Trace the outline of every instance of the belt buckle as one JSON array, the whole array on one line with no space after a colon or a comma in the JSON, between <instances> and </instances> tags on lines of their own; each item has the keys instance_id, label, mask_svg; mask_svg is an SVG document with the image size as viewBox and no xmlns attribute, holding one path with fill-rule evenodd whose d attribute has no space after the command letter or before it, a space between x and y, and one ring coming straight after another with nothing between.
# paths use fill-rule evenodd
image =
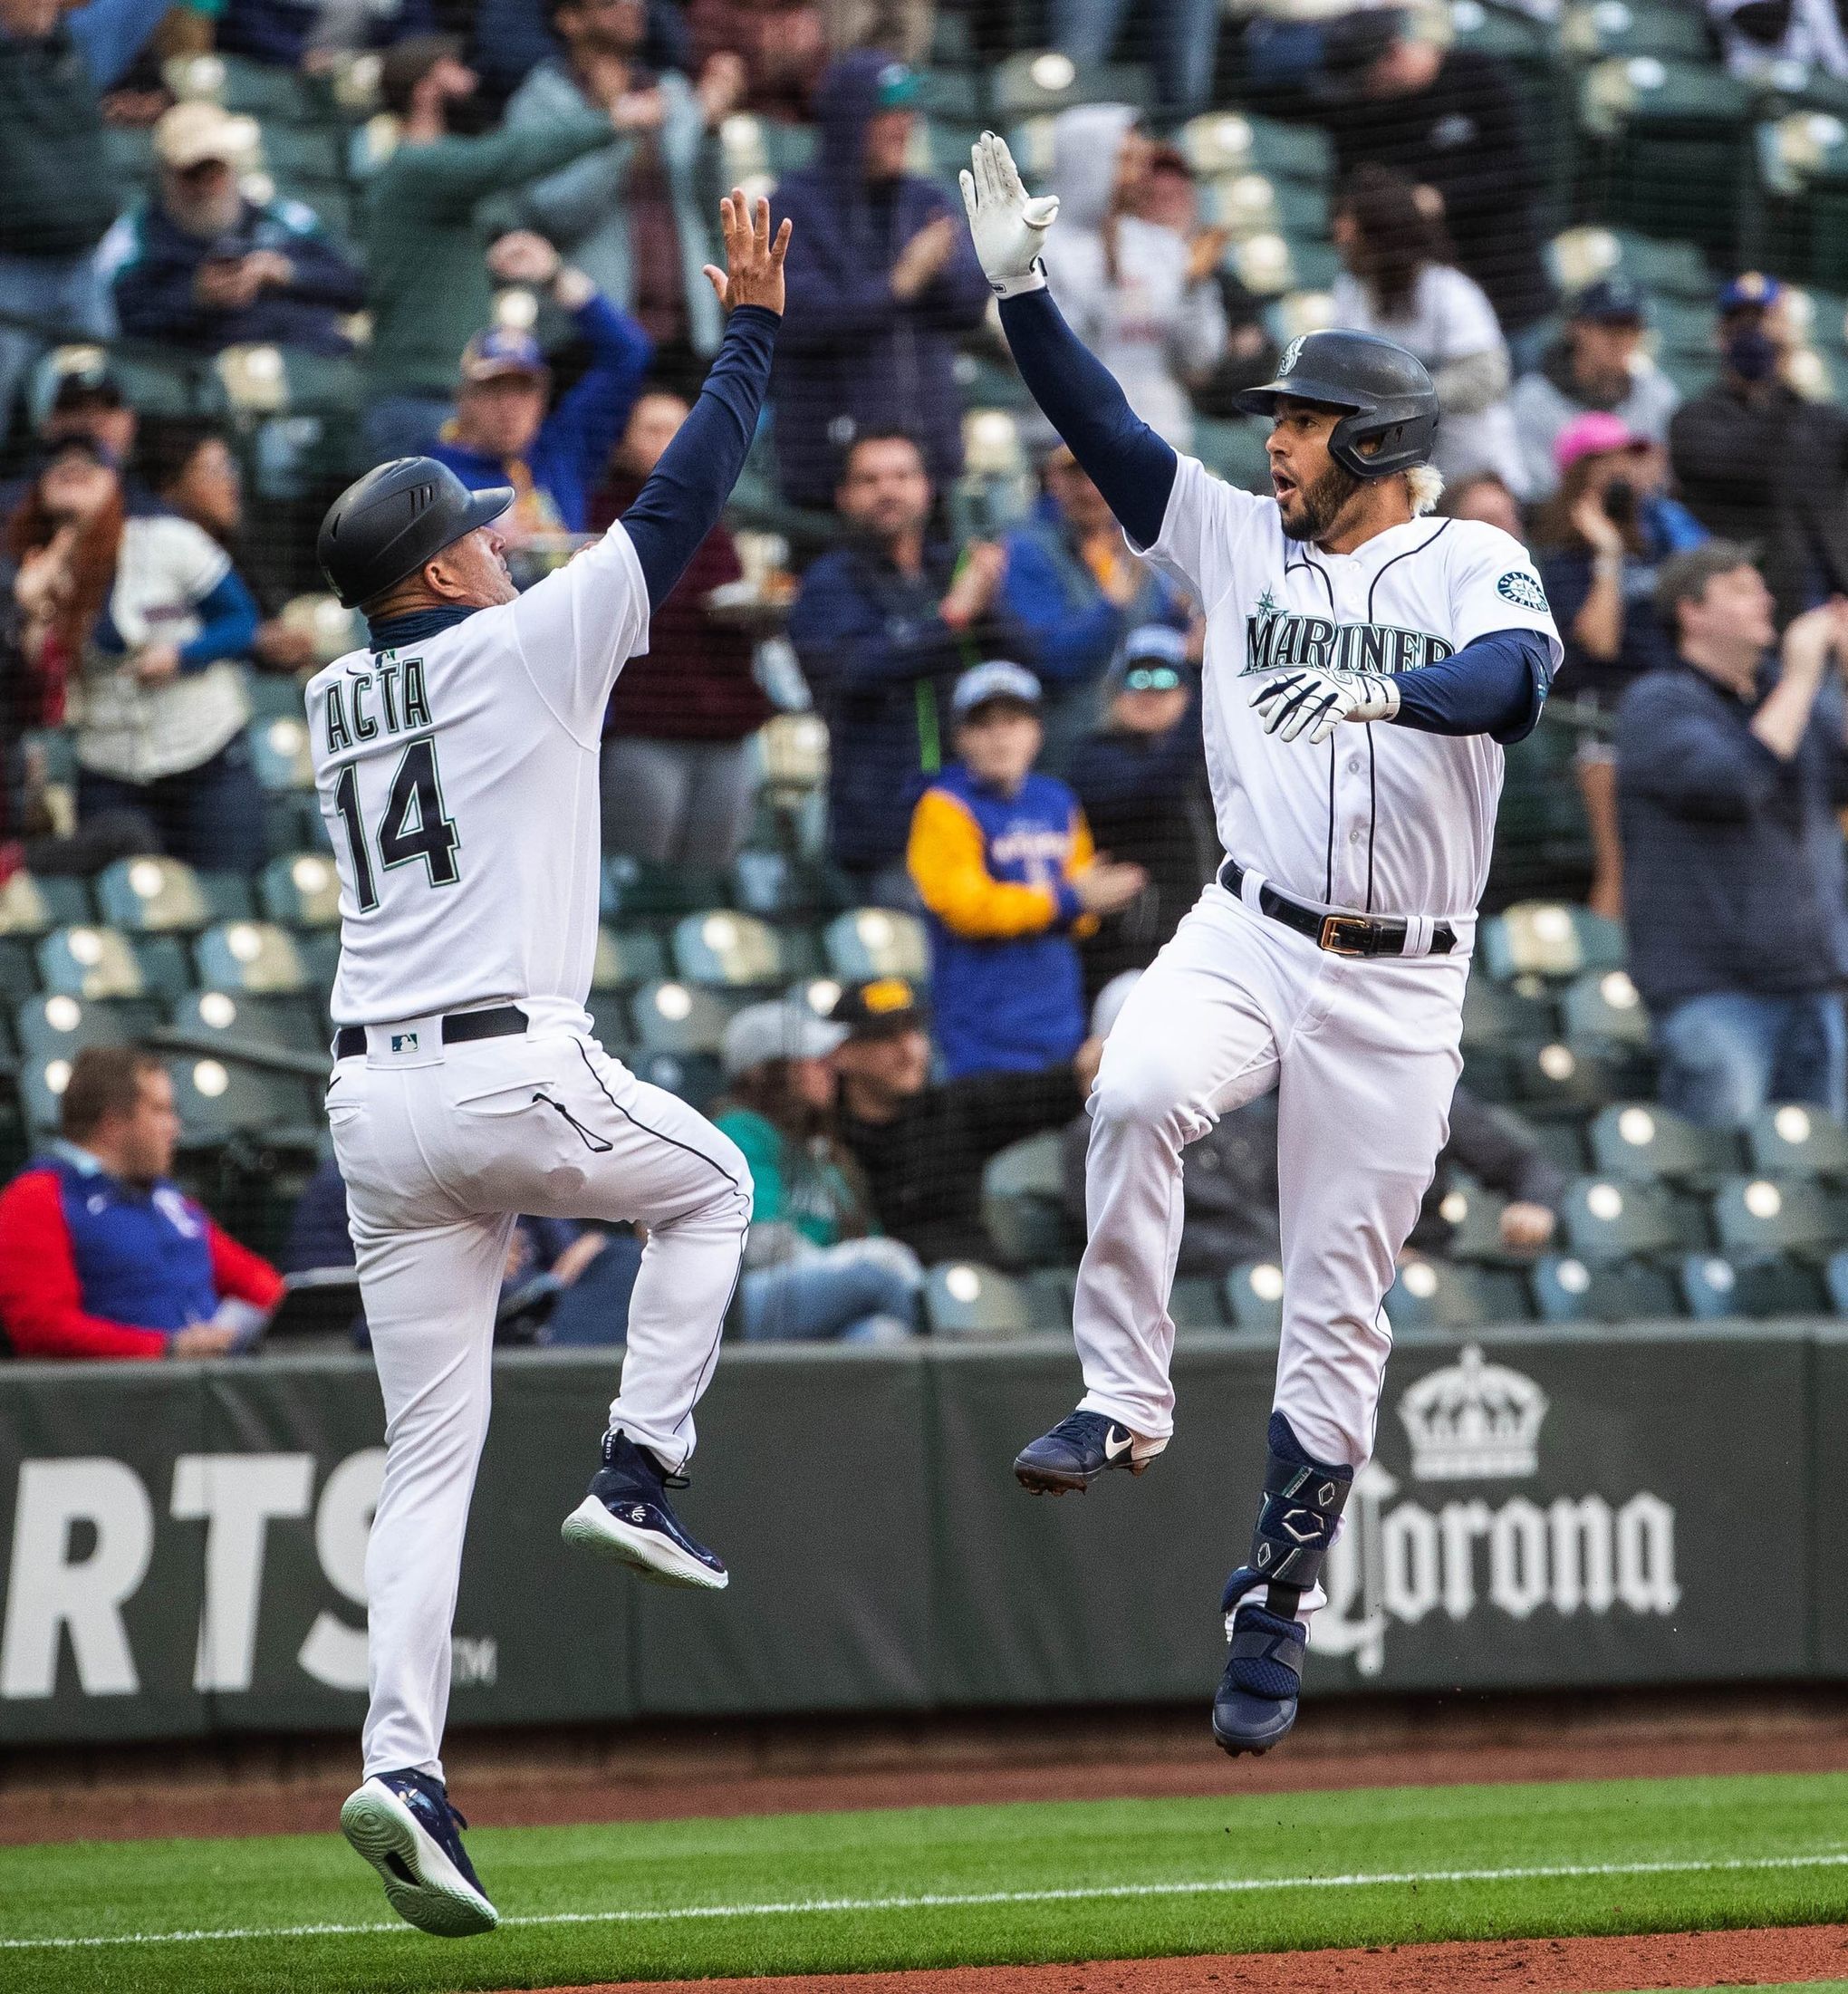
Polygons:
<instances>
[{"instance_id":1,"label":"belt buckle","mask_svg":"<svg viewBox=\"0 0 1848 1994\"><path fill-rule=\"evenodd\" d=\"M1372 939L1372 922L1362 917L1333 913L1323 917L1318 945L1324 951L1345 957L1362 957L1368 954L1367 942ZM1352 931L1352 940L1343 940L1345 931Z\"/></svg>"}]
</instances>

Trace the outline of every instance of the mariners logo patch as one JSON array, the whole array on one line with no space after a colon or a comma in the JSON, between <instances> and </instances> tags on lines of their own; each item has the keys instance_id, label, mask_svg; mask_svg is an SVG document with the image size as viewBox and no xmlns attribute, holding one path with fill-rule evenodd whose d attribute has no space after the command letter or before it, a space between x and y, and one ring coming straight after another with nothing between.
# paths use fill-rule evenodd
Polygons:
<instances>
[{"instance_id":1,"label":"mariners logo patch","mask_svg":"<svg viewBox=\"0 0 1848 1994\"><path fill-rule=\"evenodd\" d=\"M1503 598L1518 606L1538 612L1545 612L1549 606L1539 579L1529 571L1513 570L1501 576L1497 585L1497 592Z\"/></svg>"},{"instance_id":2,"label":"mariners logo patch","mask_svg":"<svg viewBox=\"0 0 1848 1994\"><path fill-rule=\"evenodd\" d=\"M1305 342L1306 334L1292 340L1284 352L1276 368L1276 379L1289 375L1297 362Z\"/></svg>"}]
</instances>

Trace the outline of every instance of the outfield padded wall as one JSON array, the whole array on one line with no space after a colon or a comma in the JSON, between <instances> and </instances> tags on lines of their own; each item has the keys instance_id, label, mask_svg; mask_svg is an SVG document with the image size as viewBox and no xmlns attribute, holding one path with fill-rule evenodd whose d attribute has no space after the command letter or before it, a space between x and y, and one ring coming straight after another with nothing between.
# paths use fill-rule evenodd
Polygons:
<instances>
[{"instance_id":1,"label":"outfield padded wall","mask_svg":"<svg viewBox=\"0 0 1848 1994\"><path fill-rule=\"evenodd\" d=\"M734 1583L719 1596L655 1589L563 1549L556 1524L581 1497L614 1366L580 1353L513 1353L496 1363L495 1411L469 1529L456 1630L456 1725L1198 1700L1223 1657L1218 1591L1247 1543L1275 1353L1235 1335L1195 1335L1176 1353L1179 1434L1147 1477L1112 1477L1081 1500L1029 1499L1012 1481L1011 1456L1075 1395L1075 1363L1061 1344L728 1350L704 1403L688 1520L728 1557ZM1406 1335L1393 1359L1374 1459L1355 1488L1309 1662L1319 1692L1848 1677L1848 1488L1826 1471L1848 1424L1848 1330L1798 1324ZM361 1556L382 1455L378 1386L363 1359L269 1356L258 1363L80 1369L13 1363L0 1376L0 1742L50 1741L353 1729L363 1707Z\"/></svg>"}]
</instances>

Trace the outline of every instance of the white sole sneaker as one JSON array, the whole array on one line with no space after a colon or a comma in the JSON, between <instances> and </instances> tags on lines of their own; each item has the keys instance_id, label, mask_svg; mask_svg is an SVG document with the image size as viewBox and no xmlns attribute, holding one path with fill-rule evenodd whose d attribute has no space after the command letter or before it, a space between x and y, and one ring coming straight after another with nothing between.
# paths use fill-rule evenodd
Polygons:
<instances>
[{"instance_id":1,"label":"white sole sneaker","mask_svg":"<svg viewBox=\"0 0 1848 1994\"><path fill-rule=\"evenodd\" d=\"M379 1874L390 1905L410 1924L435 1936L457 1938L481 1934L496 1929L500 1922L496 1908L471 1884L396 1794L378 1779L369 1779L345 1800L340 1821L348 1842Z\"/></svg>"},{"instance_id":2,"label":"white sole sneaker","mask_svg":"<svg viewBox=\"0 0 1848 1994\"><path fill-rule=\"evenodd\" d=\"M728 1585L728 1572L714 1572L659 1532L632 1527L615 1517L598 1498L589 1495L562 1523L561 1536L569 1545L629 1565L644 1577L662 1584L714 1591L724 1590Z\"/></svg>"}]
</instances>

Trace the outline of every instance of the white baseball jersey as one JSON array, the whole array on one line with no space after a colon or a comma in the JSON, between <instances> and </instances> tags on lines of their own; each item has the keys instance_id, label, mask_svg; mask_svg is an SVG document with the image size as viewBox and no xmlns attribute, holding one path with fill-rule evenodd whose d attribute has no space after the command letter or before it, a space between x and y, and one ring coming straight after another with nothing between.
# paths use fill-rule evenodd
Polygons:
<instances>
[{"instance_id":1,"label":"white baseball jersey","mask_svg":"<svg viewBox=\"0 0 1848 1994\"><path fill-rule=\"evenodd\" d=\"M320 806L332 837L341 881L342 951L331 1009L336 1025L385 1024L502 998L553 996L583 1005L592 972L599 912L601 730L610 692L624 662L646 649L650 605L641 569L627 533L620 526L513 602L482 610L424 641L386 652L353 651L315 675L305 696Z\"/></svg>"},{"instance_id":2,"label":"white baseball jersey","mask_svg":"<svg viewBox=\"0 0 1848 1994\"><path fill-rule=\"evenodd\" d=\"M1473 913L1486 881L1504 763L1502 747L1486 736L1445 737L1394 724L1340 725L1319 749L1267 736L1249 704L1255 680L1284 667L1345 668L1394 675L1441 661L1475 639L1500 630L1529 629L1545 635L1556 671L1563 648L1526 550L1501 530L1481 523L1421 517L1385 531L1343 556L1285 537L1277 503L1233 488L1183 456L1150 558L1195 594L1208 620L1203 674L1206 750L1219 834L1227 854L1295 899L1345 910L1457 920Z\"/></svg>"}]
</instances>

